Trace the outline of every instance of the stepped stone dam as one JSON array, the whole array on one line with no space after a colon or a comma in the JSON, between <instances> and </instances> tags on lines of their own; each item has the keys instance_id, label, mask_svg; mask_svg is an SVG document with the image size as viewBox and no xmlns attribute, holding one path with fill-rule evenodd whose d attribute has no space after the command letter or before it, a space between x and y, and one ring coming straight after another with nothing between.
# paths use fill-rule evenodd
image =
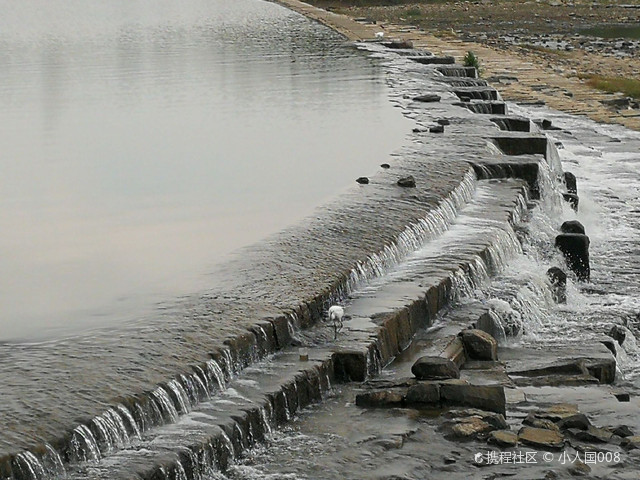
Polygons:
<instances>
[{"instance_id":1,"label":"stepped stone dam","mask_svg":"<svg viewBox=\"0 0 640 480\"><path fill-rule=\"evenodd\" d=\"M454 299L501 270L522 249L516 226L543 203L557 206L567 189L555 144L532 119L511 114L499 94L468 67L413 49L388 49L374 42L359 46L384 58L393 102L416 124L405 146L393 155L393 161L325 206L308 219L242 251L216 271L209 291L177 302L155 318L96 335L33 345L0 344L0 378L3 414L0 420L0 480L39 480L65 478L184 480L204 479L213 472L224 471L235 458L311 403L320 402L335 384L370 381L396 357L412 351L417 333L432 325ZM463 318L451 319L451 329L439 333L431 356L448 359L458 369L471 359L457 332L472 325L501 337L483 305L473 305ZM615 375L615 359L603 345L574 373L591 382L609 383ZM440 382L434 402L478 406L464 387ZM349 319L335 337L325 315L333 304L344 304ZM562 373L564 367L558 366L534 374ZM307 351L308 360L300 361L299 348ZM496 394L504 399L502 386Z\"/></svg>"}]
</instances>

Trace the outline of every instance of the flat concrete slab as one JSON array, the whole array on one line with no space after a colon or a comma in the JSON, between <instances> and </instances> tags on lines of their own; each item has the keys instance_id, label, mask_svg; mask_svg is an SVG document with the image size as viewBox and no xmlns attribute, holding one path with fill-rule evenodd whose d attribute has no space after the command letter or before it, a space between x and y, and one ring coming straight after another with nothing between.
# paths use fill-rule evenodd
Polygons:
<instances>
[{"instance_id":1,"label":"flat concrete slab","mask_svg":"<svg viewBox=\"0 0 640 480\"><path fill-rule=\"evenodd\" d=\"M595 342L591 344L581 344L574 347L564 346L546 346L538 348L524 347L500 347L498 356L505 364L507 372L510 377L550 377L561 378L565 376L571 377L579 375L589 375L596 378L602 383L610 383L615 379L616 362L615 358L603 344Z\"/></svg>"}]
</instances>

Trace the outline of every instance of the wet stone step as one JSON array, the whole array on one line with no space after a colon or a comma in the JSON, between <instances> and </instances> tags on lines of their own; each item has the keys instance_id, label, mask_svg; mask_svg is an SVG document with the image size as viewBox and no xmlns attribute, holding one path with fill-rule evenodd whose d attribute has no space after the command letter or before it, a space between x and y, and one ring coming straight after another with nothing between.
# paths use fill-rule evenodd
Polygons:
<instances>
[{"instance_id":1,"label":"wet stone step","mask_svg":"<svg viewBox=\"0 0 640 480\"><path fill-rule=\"evenodd\" d=\"M499 100L499 95L497 90L491 87L485 86L487 87L474 86L472 87L457 87L453 89L453 93L454 93L462 100L466 99L471 100L495 101Z\"/></svg>"},{"instance_id":2,"label":"wet stone step","mask_svg":"<svg viewBox=\"0 0 640 480\"><path fill-rule=\"evenodd\" d=\"M208 469L223 469L237 454L259 441L274 428L291 419L296 412L312 403L320 401L331 386L333 374L331 349L319 349L311 355L309 361L300 361L297 351L276 355L266 361L245 369L241 376L231 381L226 389L214 398L199 405L176 422L153 430L130 446L107 457L98 464L86 463L68 475L69 479L78 479L180 478L180 469L199 474ZM194 478L192 474L188 474L188 478Z\"/></svg>"},{"instance_id":3,"label":"wet stone step","mask_svg":"<svg viewBox=\"0 0 640 480\"><path fill-rule=\"evenodd\" d=\"M452 77L459 77L478 78L477 69L474 67L467 67L459 65L448 65L444 66L440 66L436 67L436 70L445 76Z\"/></svg>"},{"instance_id":4,"label":"wet stone step","mask_svg":"<svg viewBox=\"0 0 640 480\"><path fill-rule=\"evenodd\" d=\"M472 101L455 103L455 105L466 108L474 113L479 114L504 115L507 114L507 107L504 102L494 101L484 101L470 100Z\"/></svg>"},{"instance_id":5,"label":"wet stone step","mask_svg":"<svg viewBox=\"0 0 640 480\"><path fill-rule=\"evenodd\" d=\"M455 58L452 56L410 56L409 59L418 63L432 65L436 64L441 65L445 64L447 65L451 65L455 64Z\"/></svg>"},{"instance_id":6,"label":"wet stone step","mask_svg":"<svg viewBox=\"0 0 640 480\"><path fill-rule=\"evenodd\" d=\"M143 478L180 478L184 469L187 478L193 478L191 471L204 468L224 469L232 457L263 438L265 434L291 418L300 409L320 400L337 376L347 380L362 380L376 373L408 343L416 330L428 320L428 312L414 313L414 321L403 313L411 311L420 297L424 298L430 282L437 284L452 277L456 268L478 261L480 252L496 240L487 234L488 242L471 242L472 247L460 248L465 236L480 228L504 231L510 228L509 221L522 203L517 200L523 196L523 183L517 179L498 182L479 181L474 200L462 209L456 223L432 245L428 244L387 276L380 279L377 288L369 286L362 297L356 294L345 311L353 317L345 325L336 342L327 342L323 336L307 336L308 361L301 361L296 348L271 356L269 360L247 367L217 396L200 404L178 419L177 423L155 429L132 447L114 454L98 465L86 466L69 478L131 478L131 471ZM385 322L377 321L375 313L392 312ZM433 269L429 263L449 264L449 268ZM494 218L482 218L482 212L492 209ZM441 338L448 338L449 328L440 330ZM375 312L368 316L360 315L363 308ZM380 297L394 301L379 304ZM413 295L403 295L408 285Z\"/></svg>"}]
</instances>

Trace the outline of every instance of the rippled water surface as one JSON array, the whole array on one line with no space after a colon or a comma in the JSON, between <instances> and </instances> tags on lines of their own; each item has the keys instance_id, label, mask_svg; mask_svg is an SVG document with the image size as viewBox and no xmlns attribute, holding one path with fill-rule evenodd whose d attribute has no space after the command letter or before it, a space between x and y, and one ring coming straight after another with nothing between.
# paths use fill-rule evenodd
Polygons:
<instances>
[{"instance_id":1,"label":"rippled water surface","mask_svg":"<svg viewBox=\"0 0 640 480\"><path fill-rule=\"evenodd\" d=\"M335 33L273 4L251 0L113 0L33 0L26 2L0 0L0 143L3 153L0 162L0 267L0 340L45 338L146 315L154 303L205 288L210 267L238 247L252 243L310 213L314 207L350 185L357 176L370 174L402 140L410 125L389 103L387 89L376 61L351 48Z\"/></svg>"}]
</instances>

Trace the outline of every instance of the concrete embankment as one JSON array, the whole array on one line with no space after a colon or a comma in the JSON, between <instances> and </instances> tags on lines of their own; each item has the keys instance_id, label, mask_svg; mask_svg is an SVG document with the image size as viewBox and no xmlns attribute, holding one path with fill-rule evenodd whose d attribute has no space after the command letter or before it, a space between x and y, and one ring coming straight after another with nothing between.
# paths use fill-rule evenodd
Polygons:
<instances>
[{"instance_id":1,"label":"concrete embankment","mask_svg":"<svg viewBox=\"0 0 640 480\"><path fill-rule=\"evenodd\" d=\"M475 113L464 104L484 105L484 100L472 101L466 96L487 91L487 87L456 76L445 81L439 69L398 56L390 59L392 89L396 103L417 123L409 145L398 154L395 162L323 209L316 216L244 252L242 257L226 265L209 294L188 300L157 321L137 325L128 330L68 342L63 353L52 354L47 345L35 345L15 354L21 360L0 373L0 380L11 385L0 445L0 478L30 479L52 477L80 463L79 475L83 475L88 463L97 471L106 467L105 478L133 477L174 478L182 465L166 449L129 463L130 446L160 436L187 415L205 407L239 373L269 354L288 347L296 330L309 328L321 321L327 307L393 267L427 242L442 235L473 196L477 173L483 177L523 176L533 196L538 196L554 170L553 150L542 133L502 131L512 122ZM289 366L270 387L257 380L256 401L207 424L212 428L192 431L194 442L188 442L189 458L224 466L224 449L228 455L259 439L271 423L263 419L267 413L280 421L299 408L318 398L332 378L362 380L388 362L409 343L416 330L427 324L448 301L455 282L483 262L490 267L495 238L479 236L457 245L443 257L426 263L425 281L396 297L391 307L364 314L336 344L313 352L309 368ZM514 183L511 199L495 207L507 227L526 203L525 183ZM397 183L401 177L412 177L416 187L401 187ZM426 93L437 96L439 101L425 103L418 98Z\"/></svg>"}]
</instances>

